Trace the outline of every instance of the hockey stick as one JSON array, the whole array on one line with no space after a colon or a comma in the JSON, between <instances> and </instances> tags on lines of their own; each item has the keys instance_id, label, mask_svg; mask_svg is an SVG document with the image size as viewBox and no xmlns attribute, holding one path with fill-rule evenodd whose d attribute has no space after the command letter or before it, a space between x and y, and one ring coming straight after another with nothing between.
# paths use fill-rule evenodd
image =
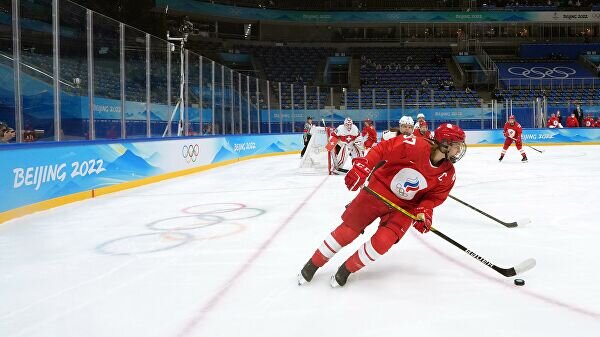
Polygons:
<instances>
[{"instance_id":1,"label":"hockey stick","mask_svg":"<svg viewBox=\"0 0 600 337\"><path fill-rule=\"evenodd\" d=\"M441 232L432 226L429 230L461 250L482 263L487 266L506 277L511 277L520 274L533 268L536 264L536 260L532 258L526 260L514 267L506 268L499 267L495 265L488 260L472 251ZM412 219L418 221L417 217L397 205L383 196L366 186L364 186L363 189L396 210L402 213Z\"/></svg>"},{"instance_id":2,"label":"hockey stick","mask_svg":"<svg viewBox=\"0 0 600 337\"><path fill-rule=\"evenodd\" d=\"M464 205L485 216L501 224L506 227L511 228L517 227L519 225L524 225L531 222L531 220L527 219L520 219L520 220L508 223L498 219L491 215L465 202L451 195L449 195L450 198Z\"/></svg>"},{"instance_id":3,"label":"hockey stick","mask_svg":"<svg viewBox=\"0 0 600 337\"><path fill-rule=\"evenodd\" d=\"M534 147L528 145L524 145L540 153L544 153L544 150L540 150ZM516 142L517 140L515 138L509 137L511 139Z\"/></svg>"}]
</instances>

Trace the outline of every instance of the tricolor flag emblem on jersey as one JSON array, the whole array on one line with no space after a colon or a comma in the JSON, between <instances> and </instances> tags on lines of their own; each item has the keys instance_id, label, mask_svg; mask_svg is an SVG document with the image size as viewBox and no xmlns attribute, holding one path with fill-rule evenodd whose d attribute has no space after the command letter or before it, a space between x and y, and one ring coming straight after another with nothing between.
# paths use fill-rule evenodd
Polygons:
<instances>
[{"instance_id":1,"label":"tricolor flag emblem on jersey","mask_svg":"<svg viewBox=\"0 0 600 337\"><path fill-rule=\"evenodd\" d=\"M427 181L423 175L418 171L412 168L403 168L395 174L390 183L390 189L398 198L406 200L412 200L414 197L420 190L425 190L428 186Z\"/></svg>"},{"instance_id":2,"label":"tricolor flag emblem on jersey","mask_svg":"<svg viewBox=\"0 0 600 337\"><path fill-rule=\"evenodd\" d=\"M415 177L415 178L410 179L412 178L407 179L403 186L404 186L404 189L406 192L417 191L419 190L419 179Z\"/></svg>"}]
</instances>

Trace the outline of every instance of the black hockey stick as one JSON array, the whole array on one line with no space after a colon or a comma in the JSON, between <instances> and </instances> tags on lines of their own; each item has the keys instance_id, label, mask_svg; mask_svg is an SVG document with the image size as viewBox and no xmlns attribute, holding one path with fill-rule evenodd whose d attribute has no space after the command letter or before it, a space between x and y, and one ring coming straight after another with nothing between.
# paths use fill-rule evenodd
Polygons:
<instances>
[{"instance_id":1,"label":"black hockey stick","mask_svg":"<svg viewBox=\"0 0 600 337\"><path fill-rule=\"evenodd\" d=\"M529 219L521 219L517 221L511 222L505 222L469 204L451 195L449 195L450 198L464 205L485 216L501 224L506 227L511 228L517 227L519 225L524 225L531 222Z\"/></svg>"},{"instance_id":2,"label":"black hockey stick","mask_svg":"<svg viewBox=\"0 0 600 337\"><path fill-rule=\"evenodd\" d=\"M527 259L516 266L515 267L507 268L498 267L483 257L477 254L444 234L435 228L431 226L430 231L463 251L480 262L506 277L511 277L520 274L533 268L536 264L536 260L532 258ZM364 185L363 189L376 197L385 203L389 206L411 218L411 219L419 221L417 217L400 207L375 191Z\"/></svg>"},{"instance_id":3,"label":"black hockey stick","mask_svg":"<svg viewBox=\"0 0 600 337\"><path fill-rule=\"evenodd\" d=\"M534 147L529 145L524 145L540 153L544 153L544 150L540 150ZM515 138L509 137L516 142L517 140Z\"/></svg>"},{"instance_id":4,"label":"black hockey stick","mask_svg":"<svg viewBox=\"0 0 600 337\"><path fill-rule=\"evenodd\" d=\"M544 153L544 150L540 150L532 146L526 145L528 147L540 153Z\"/></svg>"}]
</instances>

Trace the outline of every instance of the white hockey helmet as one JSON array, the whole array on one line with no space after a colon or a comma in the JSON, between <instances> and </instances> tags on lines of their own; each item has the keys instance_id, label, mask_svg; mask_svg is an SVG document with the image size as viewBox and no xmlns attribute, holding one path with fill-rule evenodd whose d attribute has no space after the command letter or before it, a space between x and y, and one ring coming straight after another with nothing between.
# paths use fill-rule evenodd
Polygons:
<instances>
[{"instance_id":1,"label":"white hockey helmet","mask_svg":"<svg viewBox=\"0 0 600 337\"><path fill-rule=\"evenodd\" d=\"M414 122L412 118L413 117L407 116L402 116L400 120L399 121L399 125L410 125L412 127L414 126Z\"/></svg>"},{"instance_id":2,"label":"white hockey helmet","mask_svg":"<svg viewBox=\"0 0 600 337\"><path fill-rule=\"evenodd\" d=\"M425 115L423 113L419 113L417 116L417 119L421 118L425 119Z\"/></svg>"},{"instance_id":3,"label":"white hockey helmet","mask_svg":"<svg viewBox=\"0 0 600 337\"><path fill-rule=\"evenodd\" d=\"M344 121L344 124L349 131L352 128L353 124L353 122L351 118L347 117Z\"/></svg>"}]
</instances>

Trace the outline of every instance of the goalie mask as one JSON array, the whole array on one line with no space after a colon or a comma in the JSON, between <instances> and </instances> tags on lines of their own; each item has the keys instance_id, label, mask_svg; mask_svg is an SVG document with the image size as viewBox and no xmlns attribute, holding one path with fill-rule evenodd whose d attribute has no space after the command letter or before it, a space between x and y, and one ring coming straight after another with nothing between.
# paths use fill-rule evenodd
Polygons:
<instances>
[{"instance_id":1,"label":"goalie mask","mask_svg":"<svg viewBox=\"0 0 600 337\"><path fill-rule=\"evenodd\" d=\"M349 132L352 129L353 123L352 119L350 119L349 117L344 120L344 125Z\"/></svg>"},{"instance_id":2,"label":"goalie mask","mask_svg":"<svg viewBox=\"0 0 600 337\"><path fill-rule=\"evenodd\" d=\"M464 155L467 149L465 142L466 136L463 130L459 126L448 123L443 123L435 130L434 139L438 146L440 151L445 154L446 159L454 163L458 162ZM455 154L451 154L452 152L456 152Z\"/></svg>"}]
</instances>

